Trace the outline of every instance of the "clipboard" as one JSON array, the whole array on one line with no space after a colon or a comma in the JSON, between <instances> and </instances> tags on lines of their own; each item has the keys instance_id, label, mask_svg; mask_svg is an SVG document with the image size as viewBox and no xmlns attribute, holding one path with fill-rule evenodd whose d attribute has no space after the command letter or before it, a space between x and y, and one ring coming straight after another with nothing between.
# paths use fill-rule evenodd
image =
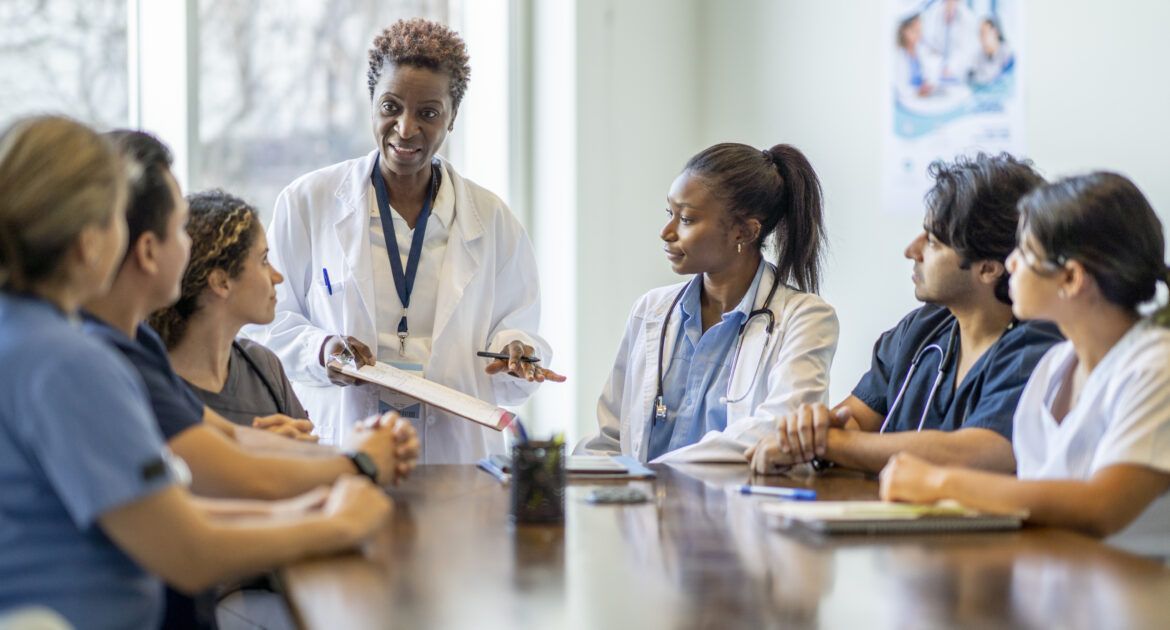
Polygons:
<instances>
[{"instance_id":1,"label":"clipboard","mask_svg":"<svg viewBox=\"0 0 1170 630\"><path fill-rule=\"evenodd\" d=\"M508 427L516 417L513 413L454 389L420 377L382 362L378 362L372 366L364 366L359 369L350 364L331 361L328 366L347 376L403 394L426 404L498 431Z\"/></svg>"}]
</instances>

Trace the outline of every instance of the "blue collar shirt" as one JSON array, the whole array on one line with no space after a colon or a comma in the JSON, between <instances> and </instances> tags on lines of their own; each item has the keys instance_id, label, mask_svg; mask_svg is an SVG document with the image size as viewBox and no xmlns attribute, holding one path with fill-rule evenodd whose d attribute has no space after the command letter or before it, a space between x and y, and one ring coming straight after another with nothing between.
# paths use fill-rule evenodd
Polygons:
<instances>
[{"instance_id":1,"label":"blue collar shirt","mask_svg":"<svg viewBox=\"0 0 1170 630\"><path fill-rule=\"evenodd\" d=\"M708 432L725 430L727 423L727 405L719 400L725 396L740 329L752 310L766 264L761 262L752 283L736 308L723 314L722 319L704 332L702 328L701 303L702 276L696 276L686 287L679 303L678 327L669 364L663 375L663 396L667 410L665 419L661 420L651 414L648 459L653 460L668 452L696 443Z\"/></svg>"}]
</instances>

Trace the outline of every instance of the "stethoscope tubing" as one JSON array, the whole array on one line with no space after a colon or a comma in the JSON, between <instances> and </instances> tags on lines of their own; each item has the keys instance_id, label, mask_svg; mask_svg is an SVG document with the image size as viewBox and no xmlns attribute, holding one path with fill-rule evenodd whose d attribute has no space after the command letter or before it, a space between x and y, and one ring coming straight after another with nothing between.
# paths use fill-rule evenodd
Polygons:
<instances>
[{"instance_id":1,"label":"stethoscope tubing","mask_svg":"<svg viewBox=\"0 0 1170 630\"><path fill-rule=\"evenodd\" d=\"M779 275L774 275L772 285L761 308L751 311L737 333L737 343L728 380L728 388L726 394L730 394L730 390L735 374L744 339L744 334L754 317L766 317L768 321L765 330L765 349L770 343L775 323L775 317L770 306L780 284ZM657 367L656 418L665 419L666 411L664 401L664 353L667 334L671 317L689 286L689 281L676 295L665 315L660 334ZM741 402L750 394L758 378L763 362L755 367L752 382L743 395L733 399L726 395L720 398L720 402L724 404Z\"/></svg>"},{"instance_id":2,"label":"stethoscope tubing","mask_svg":"<svg viewBox=\"0 0 1170 630\"><path fill-rule=\"evenodd\" d=\"M916 350L898 393L888 412L884 421L879 429L879 433L884 433L902 402L906 390L923 357L930 351L937 351L940 356L940 361L935 378L924 404L922 414L916 430L921 431L923 427L931 405L941 382L946 368L950 361L954 351L957 322L952 316L947 318L933 329L924 339ZM931 343L930 340L936 337L946 325L952 326L945 351L938 343Z\"/></svg>"}]
</instances>

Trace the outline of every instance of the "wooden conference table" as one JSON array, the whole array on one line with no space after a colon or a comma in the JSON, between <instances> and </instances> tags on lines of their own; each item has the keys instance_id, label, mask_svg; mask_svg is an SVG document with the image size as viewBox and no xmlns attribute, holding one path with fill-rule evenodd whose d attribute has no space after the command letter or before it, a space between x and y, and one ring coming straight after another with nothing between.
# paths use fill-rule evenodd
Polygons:
<instances>
[{"instance_id":1,"label":"wooden conference table","mask_svg":"<svg viewBox=\"0 0 1170 630\"><path fill-rule=\"evenodd\" d=\"M508 518L509 488L471 466L421 466L408 482L390 491L397 504L392 523L364 553L303 562L284 569L280 575L297 618L305 628L756 628L779 627L934 628L942 627L1125 628L1170 628L1170 567L1068 532L1036 528L1008 533L816 538L770 530L753 504L768 498L742 496L726 487L749 480L746 466L657 467L658 480L631 482L654 498L650 503L625 507L592 505L583 500L590 489L605 482L570 482L564 526L511 526ZM823 499L875 499L877 483L854 473L831 471L825 475L769 478L765 484L814 487Z\"/></svg>"}]
</instances>

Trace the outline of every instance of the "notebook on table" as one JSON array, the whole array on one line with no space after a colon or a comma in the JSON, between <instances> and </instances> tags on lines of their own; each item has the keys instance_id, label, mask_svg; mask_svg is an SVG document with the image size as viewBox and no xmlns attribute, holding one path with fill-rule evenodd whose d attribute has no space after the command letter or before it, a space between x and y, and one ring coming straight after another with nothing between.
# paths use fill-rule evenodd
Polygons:
<instances>
[{"instance_id":1,"label":"notebook on table","mask_svg":"<svg viewBox=\"0 0 1170 630\"><path fill-rule=\"evenodd\" d=\"M953 502L943 502L933 505L920 505L893 503L878 501L818 501L814 502L781 502L760 504L769 525L789 529L802 530L820 534L883 534L1003 531L1020 529L1027 513L993 514L971 510Z\"/></svg>"}]
</instances>

